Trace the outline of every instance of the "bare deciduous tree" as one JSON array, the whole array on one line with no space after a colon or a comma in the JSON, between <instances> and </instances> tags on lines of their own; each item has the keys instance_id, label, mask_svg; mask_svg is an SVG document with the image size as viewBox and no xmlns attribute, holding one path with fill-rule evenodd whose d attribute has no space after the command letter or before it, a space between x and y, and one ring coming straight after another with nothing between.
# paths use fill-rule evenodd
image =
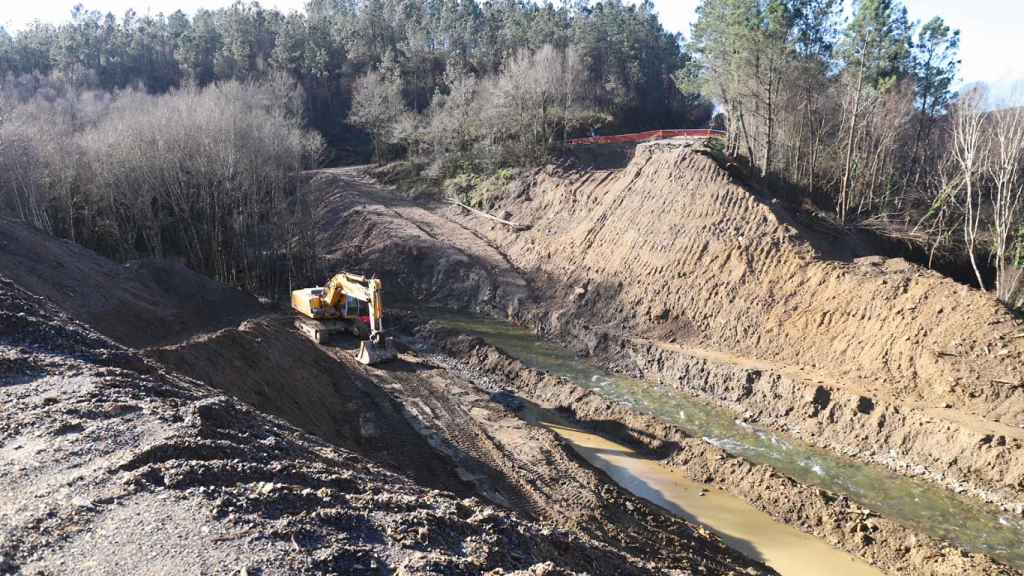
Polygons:
<instances>
[{"instance_id":1,"label":"bare deciduous tree","mask_svg":"<svg viewBox=\"0 0 1024 576\"><path fill-rule=\"evenodd\" d=\"M973 90L961 98L953 114L952 133L952 153L960 168L961 174L964 216L963 221L963 230L966 249L980 288L985 291L985 282L978 265L977 256L982 219L982 191L979 185L979 179L984 171L985 153L983 142L985 114L983 108L985 96L981 90Z\"/></svg>"},{"instance_id":2,"label":"bare deciduous tree","mask_svg":"<svg viewBox=\"0 0 1024 576\"><path fill-rule=\"evenodd\" d=\"M996 269L996 296L1005 303L1012 304L1015 296L1020 290L1024 269L1020 268L1015 252L1017 238L1022 222L1022 200L1024 196L1024 120L1024 103L1018 96L1013 105L1005 105L999 110L990 114L992 141L990 148L988 166L992 184L992 215L990 221L990 231L992 238L992 251Z\"/></svg>"},{"instance_id":3,"label":"bare deciduous tree","mask_svg":"<svg viewBox=\"0 0 1024 576\"><path fill-rule=\"evenodd\" d=\"M401 93L401 78L386 71L372 70L356 81L353 90L352 108L348 118L349 123L366 129L370 134L374 143L375 159L379 162L383 162L385 145L392 140L391 128L406 110Z\"/></svg>"},{"instance_id":4,"label":"bare deciduous tree","mask_svg":"<svg viewBox=\"0 0 1024 576\"><path fill-rule=\"evenodd\" d=\"M161 97L129 90L112 99L103 93L72 94L49 100L43 94L13 108L0 130L0 211L124 261L139 256L183 256L189 266L228 283L269 295L284 286L284 266L298 267L313 254L297 254L287 200L297 192L298 172L319 162L324 146L321 138L302 129L302 120L280 104L280 87L229 83L201 89L185 89Z\"/></svg>"}]
</instances>

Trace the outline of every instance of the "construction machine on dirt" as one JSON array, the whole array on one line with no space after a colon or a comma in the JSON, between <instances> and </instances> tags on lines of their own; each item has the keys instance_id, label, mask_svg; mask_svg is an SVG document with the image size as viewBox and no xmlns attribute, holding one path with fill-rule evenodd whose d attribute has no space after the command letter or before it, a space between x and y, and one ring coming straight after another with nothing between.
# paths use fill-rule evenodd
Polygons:
<instances>
[{"instance_id":1,"label":"construction machine on dirt","mask_svg":"<svg viewBox=\"0 0 1024 576\"><path fill-rule=\"evenodd\" d=\"M300 315L295 322L297 328L318 344L324 344L332 333L348 332L360 339L360 347L356 357L361 363L370 365L393 360L396 356L392 340L386 336L382 326L383 309L382 298L382 284L379 279L343 272L332 277L325 286L293 290L291 298L292 306Z\"/></svg>"}]
</instances>

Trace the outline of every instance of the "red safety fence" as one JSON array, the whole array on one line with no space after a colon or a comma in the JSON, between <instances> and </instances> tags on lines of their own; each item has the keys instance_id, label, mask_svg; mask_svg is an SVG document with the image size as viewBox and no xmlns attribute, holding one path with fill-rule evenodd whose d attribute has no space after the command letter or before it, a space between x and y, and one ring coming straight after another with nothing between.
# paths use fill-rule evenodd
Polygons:
<instances>
[{"instance_id":1,"label":"red safety fence","mask_svg":"<svg viewBox=\"0 0 1024 576\"><path fill-rule=\"evenodd\" d=\"M719 130L701 129L679 129L677 130L657 130L637 133L607 136L597 136L585 138L571 139L566 142L570 145L608 144L621 143L636 143L669 138L725 138L727 133Z\"/></svg>"}]
</instances>

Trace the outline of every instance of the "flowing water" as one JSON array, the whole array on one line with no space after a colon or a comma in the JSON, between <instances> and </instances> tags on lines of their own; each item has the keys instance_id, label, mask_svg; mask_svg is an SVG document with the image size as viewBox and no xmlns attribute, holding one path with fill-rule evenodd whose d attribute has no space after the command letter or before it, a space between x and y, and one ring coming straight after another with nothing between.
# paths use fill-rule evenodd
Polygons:
<instances>
[{"instance_id":1,"label":"flowing water","mask_svg":"<svg viewBox=\"0 0 1024 576\"><path fill-rule=\"evenodd\" d=\"M531 367L570 379L575 384L681 427L689 433L751 462L769 465L778 471L803 483L845 495L866 508L877 511L918 531L952 543L966 550L984 553L1019 568L1024 568L1024 519L960 496L926 482L900 476L876 466L859 463L804 444L797 440L738 421L728 412L655 384L609 374L559 346L544 341L528 330L502 321L433 312L430 317L445 325L480 337Z\"/></svg>"},{"instance_id":2,"label":"flowing water","mask_svg":"<svg viewBox=\"0 0 1024 576\"><path fill-rule=\"evenodd\" d=\"M618 484L630 492L688 520L706 526L716 533L726 544L752 558L762 561L784 576L820 576L825 568L830 576L882 576L882 572L858 559L792 527L780 523L743 500L712 487L691 481L681 472L652 459L643 457L627 447L569 424L555 414L530 407L526 412L527 419L546 426L571 444L574 450L592 465L603 470Z\"/></svg>"}]
</instances>

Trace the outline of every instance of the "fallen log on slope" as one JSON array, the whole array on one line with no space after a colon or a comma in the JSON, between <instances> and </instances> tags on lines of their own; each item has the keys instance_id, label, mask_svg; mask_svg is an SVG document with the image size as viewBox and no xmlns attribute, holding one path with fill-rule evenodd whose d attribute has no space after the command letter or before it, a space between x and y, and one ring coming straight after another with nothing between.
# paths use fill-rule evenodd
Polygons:
<instances>
[{"instance_id":1,"label":"fallen log on slope","mask_svg":"<svg viewBox=\"0 0 1024 576\"><path fill-rule=\"evenodd\" d=\"M532 227L529 225L520 224L499 218L477 209L471 207L460 202L448 199L447 202L465 209L471 212L489 219L511 227L516 232L528 230Z\"/></svg>"}]
</instances>

